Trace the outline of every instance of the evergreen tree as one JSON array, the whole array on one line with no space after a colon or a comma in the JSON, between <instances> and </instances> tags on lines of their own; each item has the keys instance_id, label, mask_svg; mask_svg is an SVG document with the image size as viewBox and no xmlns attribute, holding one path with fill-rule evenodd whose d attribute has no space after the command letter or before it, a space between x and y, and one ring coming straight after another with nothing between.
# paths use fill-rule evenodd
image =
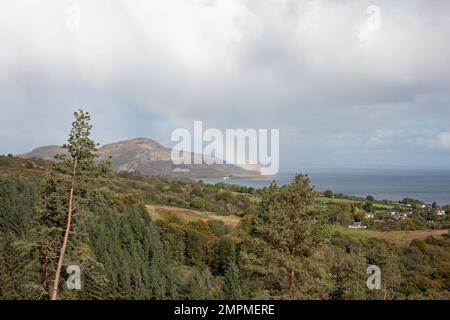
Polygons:
<instances>
[{"instance_id":1,"label":"evergreen tree","mask_svg":"<svg viewBox=\"0 0 450 320\"><path fill-rule=\"evenodd\" d=\"M211 265L212 269L215 274L224 275L227 268L231 260L233 263L236 259L236 245L231 239L227 238L221 238L216 244L214 251L214 259Z\"/></svg>"},{"instance_id":2,"label":"evergreen tree","mask_svg":"<svg viewBox=\"0 0 450 320\"><path fill-rule=\"evenodd\" d=\"M224 298L227 300L239 300L243 298L243 295L241 287L240 272L237 266L234 262L230 262L228 267L225 273L224 279L223 292Z\"/></svg>"},{"instance_id":3,"label":"evergreen tree","mask_svg":"<svg viewBox=\"0 0 450 320\"><path fill-rule=\"evenodd\" d=\"M55 176L51 176L45 189L44 212L42 216L44 225L51 225L56 232L63 226L61 222L65 220L62 243L60 247L56 269L55 271L51 299L54 300L58 298L58 294L62 269L66 253L69 249L75 254L82 252L86 254L86 251L80 250L83 247L78 247L81 243L75 243L69 248L69 237L70 233L85 234L84 223L86 219L86 214L84 206L89 203L90 193L89 186L94 183L99 183L95 180L100 176L106 174L110 169L109 163L103 163L99 165L94 162L95 157L96 145L90 137L92 127L90 124L90 117L89 113L80 110L74 113L74 120L67 144L63 147L67 150L67 155L58 156L61 161L55 165L55 170L59 173ZM91 259L87 256L81 257L85 262ZM74 219L74 213L77 213L77 219ZM62 201L66 197L67 204Z\"/></svg>"},{"instance_id":4,"label":"evergreen tree","mask_svg":"<svg viewBox=\"0 0 450 320\"><path fill-rule=\"evenodd\" d=\"M212 291L211 276L211 272L207 269L195 269L192 276L189 278L188 295L189 299L196 300L207 300L212 299L213 295Z\"/></svg>"},{"instance_id":5,"label":"evergreen tree","mask_svg":"<svg viewBox=\"0 0 450 320\"><path fill-rule=\"evenodd\" d=\"M319 298L327 295L331 285L329 273L325 267L323 256L319 250L323 244L327 242L330 234L330 229L326 215L314 204L314 191L307 176L300 174L295 176L293 183L279 188L274 182L264 193L257 213L253 219L253 225L250 231L250 236L246 241L242 256L247 274L251 278L259 279L259 281L249 281L254 286L259 284L258 290L267 290L271 296L281 297L300 298L307 295Z\"/></svg>"},{"instance_id":6,"label":"evergreen tree","mask_svg":"<svg viewBox=\"0 0 450 320\"><path fill-rule=\"evenodd\" d=\"M36 213L36 203L37 195L36 188L32 183L19 180L15 178L7 177L0 177L0 299L39 299L43 294L43 288L40 284L40 264L38 256L35 255L35 236L32 231L33 225L33 219Z\"/></svg>"}]
</instances>

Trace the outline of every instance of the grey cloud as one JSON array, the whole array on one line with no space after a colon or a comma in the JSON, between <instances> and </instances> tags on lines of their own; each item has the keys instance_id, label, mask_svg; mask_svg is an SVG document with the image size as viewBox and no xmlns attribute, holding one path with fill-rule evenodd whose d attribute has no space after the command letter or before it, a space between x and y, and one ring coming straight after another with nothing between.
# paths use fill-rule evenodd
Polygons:
<instances>
[{"instance_id":1,"label":"grey cloud","mask_svg":"<svg viewBox=\"0 0 450 320\"><path fill-rule=\"evenodd\" d=\"M378 1L382 17L380 30L365 30L369 1L301 1L279 0L257 1L222 0L210 1L57 1L7 1L0 14L0 103L1 109L0 152L22 152L37 145L62 142L66 135L72 111L83 106L94 114L97 141L104 142L145 135L169 143L170 131L179 126L189 126L192 120L203 120L208 127L227 128L243 127L281 128L282 169L293 170L305 165L401 163L423 165L444 165L449 158L448 150L436 144L432 151L419 141L421 137L436 136L449 132L450 104L450 43L446 40L450 34L450 4L446 1ZM81 16L79 30L67 30L67 5L79 4ZM364 31L365 42L357 37Z\"/></svg>"}]
</instances>

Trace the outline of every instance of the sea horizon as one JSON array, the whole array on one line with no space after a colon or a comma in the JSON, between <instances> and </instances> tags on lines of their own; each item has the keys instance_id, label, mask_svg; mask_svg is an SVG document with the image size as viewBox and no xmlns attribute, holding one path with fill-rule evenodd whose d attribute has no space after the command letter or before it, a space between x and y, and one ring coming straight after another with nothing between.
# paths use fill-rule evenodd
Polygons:
<instances>
[{"instance_id":1,"label":"sea horizon","mask_svg":"<svg viewBox=\"0 0 450 320\"><path fill-rule=\"evenodd\" d=\"M431 203L435 202L439 205L443 205L450 204L450 169L424 168L419 169L405 168L394 168L306 168L298 171L309 175L316 191L332 190L335 193L364 198L368 195L372 195L375 199L379 200L400 201L405 198L412 198L427 203ZM291 172L282 172L277 175L272 177L250 178L244 178L234 177L228 180L224 180L219 178L209 179L201 179L207 183L213 183L222 182L247 186L257 188L262 188L270 185L274 179L278 185L283 185L289 183L296 174Z\"/></svg>"}]
</instances>

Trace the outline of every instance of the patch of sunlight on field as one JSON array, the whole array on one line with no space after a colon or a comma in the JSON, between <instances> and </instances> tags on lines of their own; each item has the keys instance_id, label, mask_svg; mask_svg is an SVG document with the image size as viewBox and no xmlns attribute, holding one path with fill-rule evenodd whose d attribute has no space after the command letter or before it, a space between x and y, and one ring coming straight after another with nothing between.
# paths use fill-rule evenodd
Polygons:
<instances>
[{"instance_id":1,"label":"patch of sunlight on field","mask_svg":"<svg viewBox=\"0 0 450 320\"><path fill-rule=\"evenodd\" d=\"M240 223L240 218L236 216L232 215L218 215L214 213L210 212L200 211L191 209L187 209L169 206L163 205L147 205L146 207L151 217L158 220L162 220L167 219L170 215L174 215L183 219L187 221L194 221L198 220L209 221L215 221L213 220L223 221L227 225L231 227L235 227Z\"/></svg>"},{"instance_id":2,"label":"patch of sunlight on field","mask_svg":"<svg viewBox=\"0 0 450 320\"><path fill-rule=\"evenodd\" d=\"M248 199L253 203L255 204L259 204L261 201L261 197L252 195L247 195Z\"/></svg>"},{"instance_id":3,"label":"patch of sunlight on field","mask_svg":"<svg viewBox=\"0 0 450 320\"><path fill-rule=\"evenodd\" d=\"M431 236L437 239L442 239L448 237L448 230L413 230L411 231L400 231L384 232L381 234L381 238L387 240L392 240L399 243L408 243L415 239L419 239L423 240Z\"/></svg>"},{"instance_id":4,"label":"patch of sunlight on field","mask_svg":"<svg viewBox=\"0 0 450 320\"><path fill-rule=\"evenodd\" d=\"M349 237L356 238L379 238L381 233L380 231L369 230L365 229L351 229L347 227L341 226L333 226L333 232L338 232L344 235L351 236Z\"/></svg>"},{"instance_id":5,"label":"patch of sunlight on field","mask_svg":"<svg viewBox=\"0 0 450 320\"><path fill-rule=\"evenodd\" d=\"M401 245L408 245L412 241L416 239L422 240L432 236L437 239L442 239L448 237L448 230L426 230L404 231L389 231L385 232L363 229L350 229L346 227L342 226L333 226L333 232L337 232L355 239L376 238L381 240L385 240L391 242Z\"/></svg>"}]
</instances>

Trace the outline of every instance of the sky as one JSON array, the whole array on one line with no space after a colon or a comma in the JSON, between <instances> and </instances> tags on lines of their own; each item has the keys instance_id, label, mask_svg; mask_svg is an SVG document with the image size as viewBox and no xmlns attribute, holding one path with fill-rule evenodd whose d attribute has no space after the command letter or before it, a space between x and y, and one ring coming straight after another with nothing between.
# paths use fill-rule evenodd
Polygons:
<instances>
[{"instance_id":1,"label":"sky","mask_svg":"<svg viewBox=\"0 0 450 320\"><path fill-rule=\"evenodd\" d=\"M279 129L281 171L290 172L309 167L379 167L450 168L450 2L446 0L369 1L359 0L312 1L308 0L109 0L57 0L0 0L0 153L24 153L38 146L65 143L74 110L81 108L92 113L95 140L102 144L138 137L150 137L170 147L171 132L177 128L191 128L194 120L202 120L205 128L236 128Z\"/></svg>"}]
</instances>

